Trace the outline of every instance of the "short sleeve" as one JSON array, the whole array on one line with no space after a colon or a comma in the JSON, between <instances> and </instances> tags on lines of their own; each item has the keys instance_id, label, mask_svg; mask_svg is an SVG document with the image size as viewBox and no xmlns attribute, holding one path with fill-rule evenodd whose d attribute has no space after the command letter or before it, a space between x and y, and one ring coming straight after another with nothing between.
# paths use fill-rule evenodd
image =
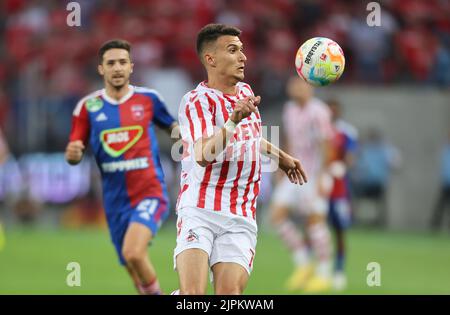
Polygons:
<instances>
[{"instance_id":1,"label":"short sleeve","mask_svg":"<svg viewBox=\"0 0 450 315\"><path fill-rule=\"evenodd\" d=\"M203 137L209 137L213 135L214 131L214 120L213 113L211 112L209 103L206 95L188 94L183 98L179 113L179 120L182 137L187 141L194 143L199 139Z\"/></svg>"},{"instance_id":2,"label":"short sleeve","mask_svg":"<svg viewBox=\"0 0 450 315\"><path fill-rule=\"evenodd\" d=\"M164 100L160 94L156 92L153 92L150 94L154 105L153 122L158 126L165 129L170 127L175 121L175 119L170 115L168 111Z\"/></svg>"},{"instance_id":3,"label":"short sleeve","mask_svg":"<svg viewBox=\"0 0 450 315\"><path fill-rule=\"evenodd\" d=\"M88 141L90 130L89 116L85 104L85 100L81 100L77 105L73 113L72 120L72 126L69 138L69 141L73 141L80 140L86 145Z\"/></svg>"}]
</instances>

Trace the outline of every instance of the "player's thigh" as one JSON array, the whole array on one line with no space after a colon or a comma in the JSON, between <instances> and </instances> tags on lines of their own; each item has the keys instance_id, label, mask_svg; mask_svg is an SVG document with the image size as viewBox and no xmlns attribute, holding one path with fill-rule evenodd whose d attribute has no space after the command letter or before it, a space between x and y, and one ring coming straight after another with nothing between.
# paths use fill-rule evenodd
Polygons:
<instances>
[{"instance_id":1,"label":"player's thigh","mask_svg":"<svg viewBox=\"0 0 450 315\"><path fill-rule=\"evenodd\" d=\"M197 208L189 208L178 210L177 227L177 233L176 246L174 252L174 267L177 271L179 276L181 294L204 294L206 289L209 266L209 258L212 251L214 240L214 231L216 227L205 217L209 214L200 212Z\"/></svg>"},{"instance_id":2,"label":"player's thigh","mask_svg":"<svg viewBox=\"0 0 450 315\"><path fill-rule=\"evenodd\" d=\"M289 215L290 209L294 208L298 205L299 187L301 186L292 184L287 178L284 178L278 185L275 190L273 196L271 203L271 212L270 217L272 224L276 224L280 223L286 219Z\"/></svg>"},{"instance_id":3,"label":"player's thigh","mask_svg":"<svg viewBox=\"0 0 450 315\"><path fill-rule=\"evenodd\" d=\"M255 256L257 239L256 238L256 231L249 227L245 227L245 224L237 224L225 233L216 238L214 244L210 259L210 263L212 267L215 292L218 294L241 294L247 284L248 278L252 271Z\"/></svg>"},{"instance_id":4,"label":"player's thigh","mask_svg":"<svg viewBox=\"0 0 450 315\"><path fill-rule=\"evenodd\" d=\"M217 263L212 267L213 276L214 280L214 290L215 294L220 295L231 295L242 294L247 284L249 277L247 270L241 265L236 263L230 262L223 262Z\"/></svg>"},{"instance_id":5,"label":"player's thigh","mask_svg":"<svg viewBox=\"0 0 450 315\"><path fill-rule=\"evenodd\" d=\"M152 233L150 229L146 226L140 223L136 222L131 222L128 227L125 235L123 243L122 252L125 258L130 257L142 256L146 254L147 247L152 238Z\"/></svg>"},{"instance_id":6,"label":"player's thigh","mask_svg":"<svg viewBox=\"0 0 450 315\"><path fill-rule=\"evenodd\" d=\"M201 249L197 248L192 248L190 249L186 249L176 256L176 268L178 273L180 288L180 294L196 295L200 294L202 295L206 293L206 289L208 277L209 263L209 257L208 253Z\"/></svg>"}]
</instances>

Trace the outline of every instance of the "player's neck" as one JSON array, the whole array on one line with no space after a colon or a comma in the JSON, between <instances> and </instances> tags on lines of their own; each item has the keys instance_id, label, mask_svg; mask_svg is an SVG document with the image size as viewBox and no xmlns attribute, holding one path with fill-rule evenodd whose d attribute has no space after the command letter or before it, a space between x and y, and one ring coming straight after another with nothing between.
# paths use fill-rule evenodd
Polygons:
<instances>
[{"instance_id":1,"label":"player's neck","mask_svg":"<svg viewBox=\"0 0 450 315\"><path fill-rule=\"evenodd\" d=\"M106 84L105 89L107 96L117 101L121 100L129 91L129 85L128 83L119 88L116 88L108 84Z\"/></svg>"},{"instance_id":2,"label":"player's neck","mask_svg":"<svg viewBox=\"0 0 450 315\"><path fill-rule=\"evenodd\" d=\"M236 82L233 80L229 80L223 79L216 77L208 76L208 80L205 84L210 88L218 90L225 94L231 94L233 95L237 93L237 89Z\"/></svg>"}]
</instances>

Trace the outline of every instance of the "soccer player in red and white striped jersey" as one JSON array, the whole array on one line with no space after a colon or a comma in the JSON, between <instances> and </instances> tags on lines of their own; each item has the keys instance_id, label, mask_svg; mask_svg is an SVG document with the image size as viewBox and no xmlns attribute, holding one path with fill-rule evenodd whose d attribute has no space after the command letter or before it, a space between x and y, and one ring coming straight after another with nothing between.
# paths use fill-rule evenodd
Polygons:
<instances>
[{"instance_id":1,"label":"soccer player in red and white striped jersey","mask_svg":"<svg viewBox=\"0 0 450 315\"><path fill-rule=\"evenodd\" d=\"M279 183L272 196L271 215L272 222L281 238L291 252L297 269L288 280L286 287L290 290L304 289L306 293L315 293L328 290L331 286L332 260L330 235L326 220L328 208L328 195L332 184L332 180L328 172L328 168L330 157L330 143L333 136L333 130L330 111L326 104L314 96L314 88L297 75L288 80L287 91L290 100L285 104L283 111L283 126L287 151L295 157L302 157L302 161L309 178L309 184L304 187L297 187L284 180ZM300 230L291 218L292 212L296 212L304 218L304 229L309 240L314 257L312 256Z\"/></svg>"},{"instance_id":2,"label":"soccer player in red and white striped jersey","mask_svg":"<svg viewBox=\"0 0 450 315\"><path fill-rule=\"evenodd\" d=\"M184 96L179 107L179 120L183 146L181 185L177 205L177 245L174 252L174 264L179 274L180 294L205 294L206 290L208 269L212 271L215 294L242 294L253 266L255 252L257 228L256 221L256 202L258 195L261 176L261 152L278 161L278 165L288 176L292 183L301 184L306 181L306 176L299 162L262 138L261 119L258 109L261 97L255 96L250 86L242 82L247 58L243 52L243 45L239 37L241 30L221 24L209 24L200 31L197 38L197 52L208 74L208 80L200 83L195 89Z\"/></svg>"}]
</instances>

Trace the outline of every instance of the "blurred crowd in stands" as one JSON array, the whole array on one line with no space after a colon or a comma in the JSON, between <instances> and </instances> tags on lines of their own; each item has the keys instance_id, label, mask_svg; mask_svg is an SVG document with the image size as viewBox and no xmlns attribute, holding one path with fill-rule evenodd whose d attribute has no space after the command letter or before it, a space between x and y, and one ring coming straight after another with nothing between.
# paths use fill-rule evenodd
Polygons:
<instances>
[{"instance_id":1,"label":"blurred crowd in stands","mask_svg":"<svg viewBox=\"0 0 450 315\"><path fill-rule=\"evenodd\" d=\"M56 151L63 148L70 123L70 113L76 102L81 96L98 87L100 79L96 72L98 46L110 38L125 38L133 44L133 56L137 71L134 76L134 83L164 88L164 84L178 91L168 96L174 115L181 95L205 76L195 54L195 40L198 30L207 23L220 22L235 25L243 30L242 36L248 61L245 78L264 99L266 105L280 103L286 78L294 73L293 58L300 44L310 37L323 36L336 40L344 50L347 60L346 71L338 84L353 83L378 84L409 83L432 84L446 87L450 86L450 2L446 0L397 0L381 1L381 26L369 27L366 22L368 1L308 0L119 0L78 0L81 10L81 27L67 26L67 1L53 0L5 0L0 3L0 105L0 124L9 139L16 139L11 145L13 152L19 153L39 150Z\"/></svg>"}]
</instances>

